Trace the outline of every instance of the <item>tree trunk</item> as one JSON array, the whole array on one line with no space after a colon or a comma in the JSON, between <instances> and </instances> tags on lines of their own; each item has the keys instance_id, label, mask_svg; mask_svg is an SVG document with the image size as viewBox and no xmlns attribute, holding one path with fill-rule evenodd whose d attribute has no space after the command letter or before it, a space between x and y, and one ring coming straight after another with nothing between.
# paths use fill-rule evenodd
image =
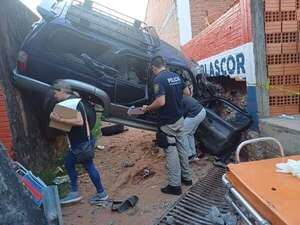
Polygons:
<instances>
[{"instance_id":1,"label":"tree trunk","mask_svg":"<svg viewBox=\"0 0 300 225\"><path fill-rule=\"evenodd\" d=\"M27 93L22 93L22 97L11 82L11 73L15 65L18 50L19 50L22 42L29 31L33 22L39 19L18 0L2 0L0 10L0 85L3 86L6 97L9 117L13 138L13 149L16 159L31 169L39 170L49 164L49 160L54 154L53 146L49 145L49 142L45 139L45 135L41 134L41 125L38 120L35 113L37 111L39 104L41 109L41 103L39 99Z\"/></svg>"},{"instance_id":2,"label":"tree trunk","mask_svg":"<svg viewBox=\"0 0 300 225\"><path fill-rule=\"evenodd\" d=\"M17 178L13 169L6 155L2 145L0 145L0 200L0 225L47 225L41 209L38 209L30 198L28 192L24 188L24 187Z\"/></svg>"}]
</instances>

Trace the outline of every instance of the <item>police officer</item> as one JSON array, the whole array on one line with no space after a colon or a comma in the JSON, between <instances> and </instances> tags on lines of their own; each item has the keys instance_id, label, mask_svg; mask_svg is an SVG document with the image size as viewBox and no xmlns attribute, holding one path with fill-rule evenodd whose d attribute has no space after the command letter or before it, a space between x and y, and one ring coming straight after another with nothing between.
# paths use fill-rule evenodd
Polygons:
<instances>
[{"instance_id":1,"label":"police officer","mask_svg":"<svg viewBox=\"0 0 300 225\"><path fill-rule=\"evenodd\" d=\"M157 56L152 59L151 63L152 71L156 76L154 80L154 90L156 99L148 106L144 106L144 112L149 112L158 110L159 114L159 125L162 132L167 135L167 140L169 144L164 150L166 157L166 165L169 185L161 189L162 192L167 194L180 195L182 192L181 183L188 186L192 185L192 173L189 166L188 157L186 149L187 143L187 139L184 133L183 107L182 105L183 91L186 91L184 83L180 76L175 73L170 72L166 70L166 65L164 60L161 56Z\"/></svg>"}]
</instances>

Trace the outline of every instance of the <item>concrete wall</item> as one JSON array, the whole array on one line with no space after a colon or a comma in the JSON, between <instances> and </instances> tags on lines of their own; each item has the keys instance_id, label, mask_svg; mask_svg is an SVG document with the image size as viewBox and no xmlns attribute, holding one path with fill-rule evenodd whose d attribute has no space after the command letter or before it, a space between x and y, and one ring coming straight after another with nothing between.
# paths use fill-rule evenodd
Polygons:
<instances>
[{"instance_id":1,"label":"concrete wall","mask_svg":"<svg viewBox=\"0 0 300 225\"><path fill-rule=\"evenodd\" d=\"M149 0L148 3L145 19L145 21L148 25L153 26L156 30L161 39L167 42L177 48L180 48L180 41L179 26L177 16L177 8L175 0Z\"/></svg>"},{"instance_id":2,"label":"concrete wall","mask_svg":"<svg viewBox=\"0 0 300 225\"><path fill-rule=\"evenodd\" d=\"M286 154L289 155L299 154L300 152L300 116L294 116L290 118L282 118L274 117L261 119L260 122L259 126L260 128L261 136L270 136L275 138L279 140L281 144L282 144Z\"/></svg>"},{"instance_id":3,"label":"concrete wall","mask_svg":"<svg viewBox=\"0 0 300 225\"><path fill-rule=\"evenodd\" d=\"M207 25L212 23L221 16L237 2L236 0L189 0L190 2L191 21L192 27L192 36L194 37L207 27Z\"/></svg>"}]
</instances>

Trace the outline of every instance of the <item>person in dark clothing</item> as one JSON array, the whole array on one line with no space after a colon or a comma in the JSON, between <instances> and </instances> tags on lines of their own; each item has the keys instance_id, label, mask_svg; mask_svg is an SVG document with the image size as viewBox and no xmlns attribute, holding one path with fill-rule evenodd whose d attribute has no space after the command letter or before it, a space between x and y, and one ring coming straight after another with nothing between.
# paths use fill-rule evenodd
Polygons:
<instances>
[{"instance_id":1,"label":"person in dark clothing","mask_svg":"<svg viewBox=\"0 0 300 225\"><path fill-rule=\"evenodd\" d=\"M82 198L78 192L77 175L75 166L77 162L76 161L76 157L72 150L82 143L89 141L89 137L88 130L89 129L88 118L85 118L87 115L84 104L81 100L77 106L77 112L78 110L77 118L72 119L68 119L62 118L53 111L50 115L51 120L68 124L73 126L70 131L67 135L69 145L69 149L65 157L65 167L68 173L71 183L71 191L65 198L61 199L61 204L65 204L80 201ZM93 162L93 158L81 163L88 173L90 178L95 186L97 193L90 199L90 203L93 204L98 201L108 200L108 196L103 187L101 181L100 176ZM58 83L54 85L55 90L54 93L54 97L58 102L73 98L77 98L72 93L71 89L67 85Z\"/></svg>"},{"instance_id":2,"label":"person in dark clothing","mask_svg":"<svg viewBox=\"0 0 300 225\"><path fill-rule=\"evenodd\" d=\"M153 57L151 64L153 72L156 76L154 80L154 90L156 99L148 106L144 106L144 112L158 111L159 115L159 128L167 137L168 146L164 150L166 157L166 163L168 179L169 184L165 187L161 189L162 192L168 194L180 195L182 193L181 184L182 183L186 185L192 185L192 173L189 165L187 153L187 140L183 129L184 122L183 115L182 98L185 87L184 83L180 76L175 73L167 71L165 63L161 56Z\"/></svg>"},{"instance_id":3,"label":"person in dark clothing","mask_svg":"<svg viewBox=\"0 0 300 225\"><path fill-rule=\"evenodd\" d=\"M200 123L205 119L206 115L206 111L202 105L194 98L192 97L193 95L193 89L192 85L188 85L188 91L183 97L183 115L185 119L184 120L184 132L187 137L188 141L188 146L187 150L188 156L190 162L192 161L199 160L198 156L197 155L195 144L195 140L194 136Z\"/></svg>"}]
</instances>

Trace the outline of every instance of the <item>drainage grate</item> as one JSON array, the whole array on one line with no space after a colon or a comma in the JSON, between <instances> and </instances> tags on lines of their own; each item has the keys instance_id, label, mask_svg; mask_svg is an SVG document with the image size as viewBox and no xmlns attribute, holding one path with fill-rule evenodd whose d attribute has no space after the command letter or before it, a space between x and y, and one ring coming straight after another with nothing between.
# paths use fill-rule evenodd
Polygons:
<instances>
[{"instance_id":1,"label":"drainage grate","mask_svg":"<svg viewBox=\"0 0 300 225\"><path fill-rule=\"evenodd\" d=\"M185 193L182 197L178 199L172 207L161 217L160 222L156 225L170 225L168 224L177 225L213 225L216 224L209 219L207 217L213 206L217 207L222 214L231 211L230 205L226 202L225 197L226 190L222 182L222 176L225 172L225 169L217 167L212 167L208 172L208 173L204 179L200 180ZM169 220L171 217L171 223Z\"/></svg>"}]
</instances>

